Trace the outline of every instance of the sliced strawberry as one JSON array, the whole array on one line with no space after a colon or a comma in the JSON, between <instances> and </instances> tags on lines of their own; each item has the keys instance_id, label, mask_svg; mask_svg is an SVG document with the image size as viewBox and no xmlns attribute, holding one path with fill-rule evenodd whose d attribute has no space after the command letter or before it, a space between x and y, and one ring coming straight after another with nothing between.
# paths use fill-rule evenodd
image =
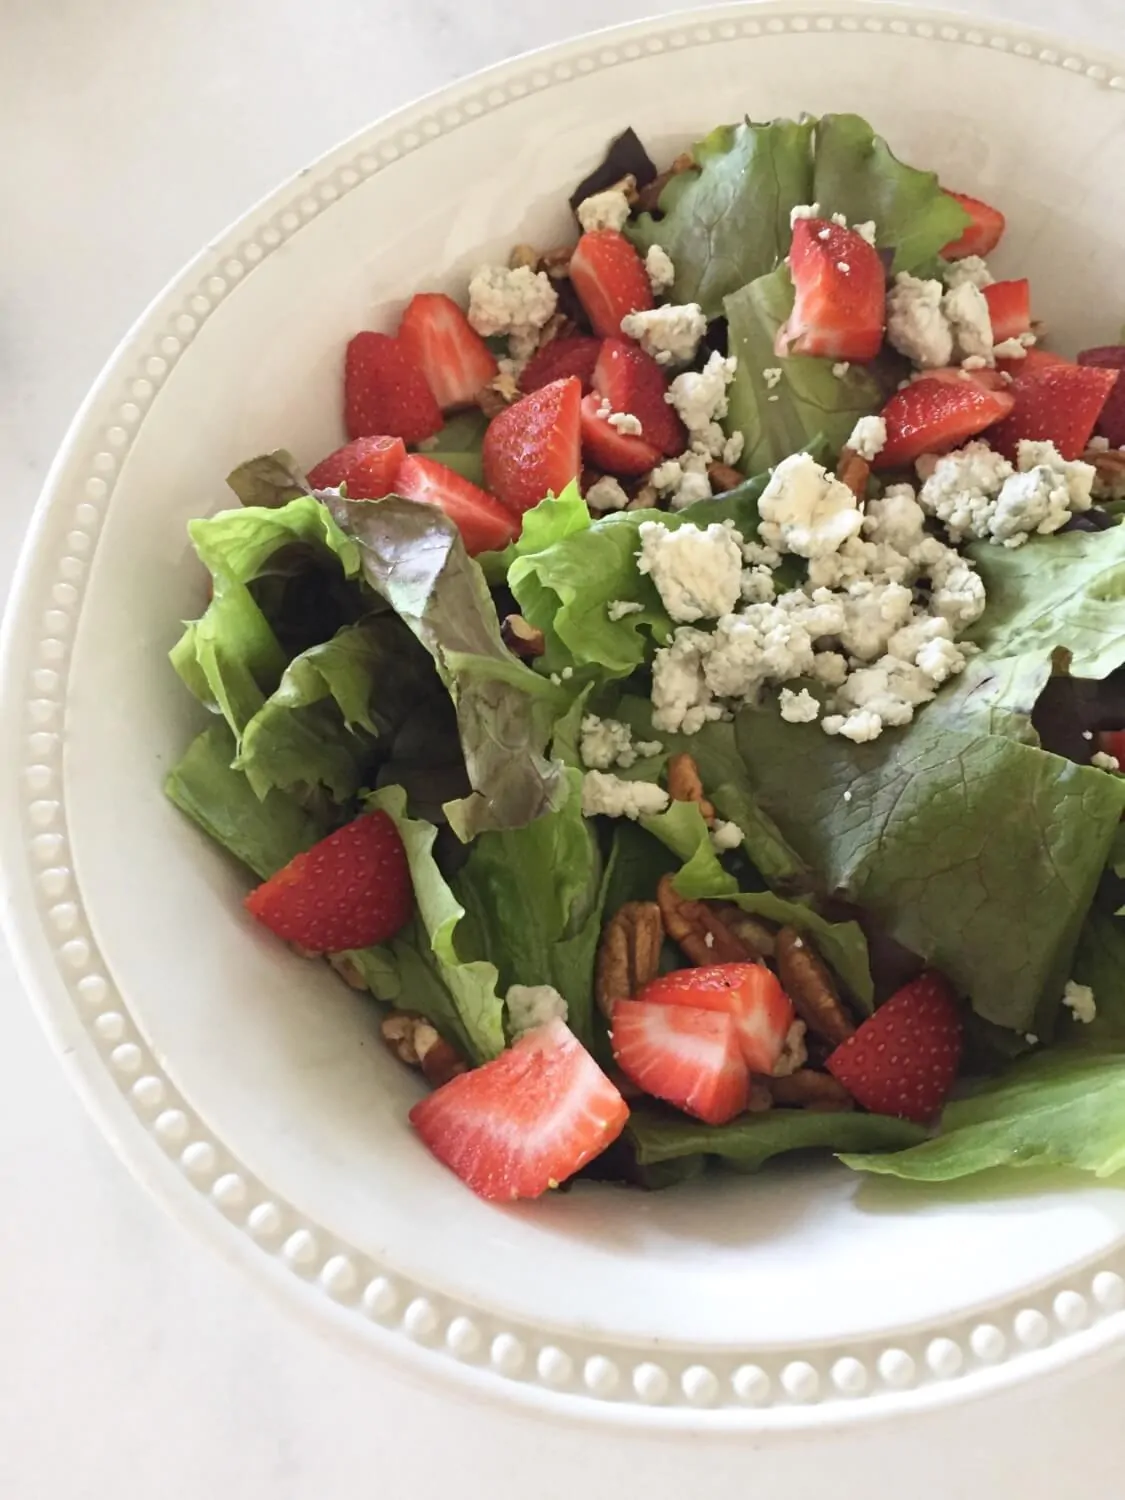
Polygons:
<instances>
[{"instance_id":1,"label":"sliced strawberry","mask_svg":"<svg viewBox=\"0 0 1125 1500\"><path fill-rule=\"evenodd\" d=\"M922 378L961 385L970 382L985 390L1007 390L1009 383L1001 372L991 368L967 371L961 366L944 366L926 370Z\"/></svg>"},{"instance_id":2,"label":"sliced strawberry","mask_svg":"<svg viewBox=\"0 0 1125 1500\"><path fill-rule=\"evenodd\" d=\"M519 377L519 388L524 394L528 394L558 380L573 376L580 380L583 395L591 390L594 369L601 349L601 340L592 337L575 335L555 339L533 354Z\"/></svg>"},{"instance_id":3,"label":"sliced strawberry","mask_svg":"<svg viewBox=\"0 0 1125 1500\"><path fill-rule=\"evenodd\" d=\"M467 551L471 557L481 552L502 549L515 539L520 529L518 520L502 505L486 492L441 462L411 453L401 463L393 490L404 498L437 505L458 528Z\"/></svg>"},{"instance_id":4,"label":"sliced strawberry","mask_svg":"<svg viewBox=\"0 0 1125 1500\"><path fill-rule=\"evenodd\" d=\"M994 448L1015 460L1020 440L1051 441L1063 457L1069 460L1077 459L1085 449L1110 394L1118 380L1119 370L1057 363L1015 375L1008 390L1015 402L1011 414L989 433L988 440Z\"/></svg>"},{"instance_id":5,"label":"sliced strawberry","mask_svg":"<svg viewBox=\"0 0 1125 1500\"><path fill-rule=\"evenodd\" d=\"M641 422L643 440L669 457L682 453L688 445L688 435L675 410L667 400L668 380L658 363L632 340L617 337L604 340L593 376L593 390L610 402L613 412L631 414Z\"/></svg>"},{"instance_id":6,"label":"sliced strawberry","mask_svg":"<svg viewBox=\"0 0 1125 1500\"><path fill-rule=\"evenodd\" d=\"M362 332L353 337L347 347L345 366L345 425L350 439L381 434L401 437L409 445L436 434L443 427L441 410L420 367L395 338L380 333Z\"/></svg>"},{"instance_id":7,"label":"sliced strawberry","mask_svg":"<svg viewBox=\"0 0 1125 1500\"><path fill-rule=\"evenodd\" d=\"M996 362L997 370L1013 376L1056 365L1068 365L1072 363L1059 354L1036 346L1028 347L1023 358L999 357ZM980 372L974 372L979 376Z\"/></svg>"},{"instance_id":8,"label":"sliced strawberry","mask_svg":"<svg viewBox=\"0 0 1125 1500\"><path fill-rule=\"evenodd\" d=\"M413 913L413 889L405 849L395 824L385 812L377 811L362 815L298 855L245 898L246 909L280 938L320 954L367 947L385 942L407 924Z\"/></svg>"},{"instance_id":9,"label":"sliced strawberry","mask_svg":"<svg viewBox=\"0 0 1125 1500\"><path fill-rule=\"evenodd\" d=\"M645 474L662 461L664 454L640 435L619 432L602 414L605 399L596 393L590 393L581 402L581 438L584 461L595 468L610 474L629 477Z\"/></svg>"},{"instance_id":10,"label":"sliced strawberry","mask_svg":"<svg viewBox=\"0 0 1125 1500\"><path fill-rule=\"evenodd\" d=\"M630 313L651 309L654 305L651 285L643 262L635 249L623 235L615 230L605 229L583 233L571 258L570 277L572 284L596 334L604 338L620 335L622 319Z\"/></svg>"},{"instance_id":11,"label":"sliced strawberry","mask_svg":"<svg viewBox=\"0 0 1125 1500\"><path fill-rule=\"evenodd\" d=\"M796 297L789 319L778 332L775 351L780 355L803 354L849 361L872 360L881 350L885 320L885 270L877 250L856 232L824 219L797 219L788 261Z\"/></svg>"},{"instance_id":12,"label":"sliced strawberry","mask_svg":"<svg viewBox=\"0 0 1125 1500\"><path fill-rule=\"evenodd\" d=\"M400 464L406 456L405 445L400 437L373 436L360 438L336 450L312 468L306 476L313 489L335 489L345 484L347 497L353 499L380 499L392 492Z\"/></svg>"},{"instance_id":13,"label":"sliced strawberry","mask_svg":"<svg viewBox=\"0 0 1125 1500\"><path fill-rule=\"evenodd\" d=\"M1030 296L1030 283L1025 278L998 282L982 289L988 306L994 341L1000 343L1030 331L1031 325Z\"/></svg>"},{"instance_id":14,"label":"sliced strawberry","mask_svg":"<svg viewBox=\"0 0 1125 1500\"><path fill-rule=\"evenodd\" d=\"M497 1058L472 1071L461 1074L416 1104L409 1117L428 1149L482 1198L499 1201L537 1197L566 1179L607 1148L623 1130L630 1110L618 1091L561 1020L554 1019L528 1033Z\"/></svg>"},{"instance_id":15,"label":"sliced strawberry","mask_svg":"<svg viewBox=\"0 0 1125 1500\"><path fill-rule=\"evenodd\" d=\"M866 1110L925 1123L936 1116L954 1085L961 1056L963 1031L953 991L943 976L929 970L900 989L827 1058L826 1067Z\"/></svg>"},{"instance_id":16,"label":"sliced strawberry","mask_svg":"<svg viewBox=\"0 0 1125 1500\"><path fill-rule=\"evenodd\" d=\"M618 1000L613 1008L611 1042L614 1056L623 1072L648 1094L661 1099L710 1124L723 1124L745 1109L749 1098L749 1073L741 1054L737 1028L732 1016L721 1011L669 1004L655 1004L637 1000Z\"/></svg>"},{"instance_id":17,"label":"sliced strawberry","mask_svg":"<svg viewBox=\"0 0 1125 1500\"><path fill-rule=\"evenodd\" d=\"M557 495L579 475L581 464L580 409L582 400L580 380L573 376L546 386L521 399L494 418L485 434L482 453L486 487L510 511L519 516L540 503L548 493Z\"/></svg>"},{"instance_id":18,"label":"sliced strawberry","mask_svg":"<svg viewBox=\"0 0 1125 1500\"><path fill-rule=\"evenodd\" d=\"M951 450L1007 415L1016 403L1008 390L988 390L974 379L936 379L927 375L895 393L881 412L887 426L887 441L874 463L875 468L886 469L906 466L924 453L943 453Z\"/></svg>"},{"instance_id":19,"label":"sliced strawberry","mask_svg":"<svg viewBox=\"0 0 1125 1500\"><path fill-rule=\"evenodd\" d=\"M793 1005L772 971L758 963L734 963L677 971L661 976L644 987L635 998L646 1003L684 1006L724 1012L734 1019L743 1058L751 1072L770 1075L775 1068L794 1020Z\"/></svg>"},{"instance_id":20,"label":"sliced strawberry","mask_svg":"<svg viewBox=\"0 0 1125 1500\"><path fill-rule=\"evenodd\" d=\"M1125 380L1119 379L1111 391L1099 416L1096 429L1098 433L1106 438L1114 448L1125 444ZM1106 369L1125 370L1125 344L1088 349L1078 354L1078 364Z\"/></svg>"},{"instance_id":21,"label":"sliced strawberry","mask_svg":"<svg viewBox=\"0 0 1125 1500\"><path fill-rule=\"evenodd\" d=\"M951 191L948 195L953 198L970 217L971 222L959 237L945 246L940 253L945 260L959 260L971 255L985 256L995 249L1005 230L1006 220L1001 212L981 200Z\"/></svg>"},{"instance_id":22,"label":"sliced strawberry","mask_svg":"<svg viewBox=\"0 0 1125 1500\"><path fill-rule=\"evenodd\" d=\"M416 294L407 306L399 326L398 339L400 346L422 371L442 411L472 404L479 393L498 373L497 361L482 338L475 332L461 308L446 294Z\"/></svg>"}]
</instances>

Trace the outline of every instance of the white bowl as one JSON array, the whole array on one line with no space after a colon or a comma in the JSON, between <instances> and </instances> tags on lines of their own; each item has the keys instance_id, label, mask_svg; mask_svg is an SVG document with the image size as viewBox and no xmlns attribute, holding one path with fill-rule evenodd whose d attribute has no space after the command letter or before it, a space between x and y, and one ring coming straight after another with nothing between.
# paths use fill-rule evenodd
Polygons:
<instances>
[{"instance_id":1,"label":"white bowl","mask_svg":"<svg viewBox=\"0 0 1125 1500\"><path fill-rule=\"evenodd\" d=\"M222 478L239 459L283 444L309 463L340 439L339 351L355 328L380 325L419 287L463 289L467 269L523 240L549 244L569 227L564 198L618 128L631 122L659 159L731 116L853 109L868 115L901 154L1002 205L1012 226L1000 263L1032 275L1038 309L1067 348L1102 340L1125 306L1125 183L1104 154L1125 119L1125 66L1001 27L907 9L825 4L731 7L631 26L508 63L387 119L302 173L208 248L153 305L123 342L74 423L37 513L7 622L3 730L7 779L0 826L8 926L31 993L72 1075L122 1156L171 1208L308 1318L477 1389L591 1420L766 1428L885 1416L1056 1370L1125 1339L1125 1196L1120 1187L1020 1173L942 1193L862 1180L828 1164L779 1167L755 1179L721 1178L650 1196L595 1186L507 1210L480 1203L422 1149L405 1119L416 1086L379 1046L372 1006L259 931L242 915L240 874L162 798L161 780L197 725L197 712L165 660L183 619L200 611L203 579L185 540L187 520L231 504Z\"/></svg>"}]
</instances>

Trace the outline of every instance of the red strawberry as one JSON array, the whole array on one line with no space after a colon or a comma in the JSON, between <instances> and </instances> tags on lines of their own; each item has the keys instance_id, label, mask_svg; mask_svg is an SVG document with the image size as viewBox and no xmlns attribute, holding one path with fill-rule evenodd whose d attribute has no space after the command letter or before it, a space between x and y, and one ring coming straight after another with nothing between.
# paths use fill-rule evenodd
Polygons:
<instances>
[{"instance_id":1,"label":"red strawberry","mask_svg":"<svg viewBox=\"0 0 1125 1500\"><path fill-rule=\"evenodd\" d=\"M349 438L388 434L401 437L409 445L436 434L443 426L441 411L421 369L395 338L380 333L362 332L352 338L347 347L345 366L345 423Z\"/></svg>"},{"instance_id":2,"label":"red strawberry","mask_svg":"<svg viewBox=\"0 0 1125 1500\"><path fill-rule=\"evenodd\" d=\"M500 1201L537 1197L572 1175L612 1143L624 1127L630 1110L618 1091L561 1020L554 1019L524 1036L498 1058L455 1078L414 1106L409 1118L430 1151L482 1198Z\"/></svg>"},{"instance_id":3,"label":"red strawberry","mask_svg":"<svg viewBox=\"0 0 1125 1500\"><path fill-rule=\"evenodd\" d=\"M985 390L1007 391L1009 383L1001 372L991 368L968 371L960 366L946 366L927 369L922 378L960 385L970 382Z\"/></svg>"},{"instance_id":4,"label":"red strawberry","mask_svg":"<svg viewBox=\"0 0 1125 1500\"><path fill-rule=\"evenodd\" d=\"M614 1006L611 1039L613 1053L622 1071L645 1091L712 1125L723 1124L745 1109L749 1098L749 1073L740 1051L738 1033L733 1017L720 1011L668 1004L654 1004L636 1000L618 1000Z\"/></svg>"},{"instance_id":5,"label":"red strawberry","mask_svg":"<svg viewBox=\"0 0 1125 1500\"><path fill-rule=\"evenodd\" d=\"M536 505L550 493L557 495L579 475L581 464L580 422L581 384L574 376L550 384L521 399L494 418L485 433L482 456L486 486L509 511L519 516Z\"/></svg>"},{"instance_id":6,"label":"red strawberry","mask_svg":"<svg viewBox=\"0 0 1125 1500\"><path fill-rule=\"evenodd\" d=\"M997 370L1010 375L1028 374L1032 371L1055 365L1068 365L1072 363L1059 354L1035 346L1027 348L1025 356L1016 358L1002 357L996 360ZM982 372L974 372L978 377Z\"/></svg>"},{"instance_id":7,"label":"red strawberry","mask_svg":"<svg viewBox=\"0 0 1125 1500\"><path fill-rule=\"evenodd\" d=\"M670 457L683 452L688 445L687 433L675 410L667 400L668 380L658 363L633 341L615 336L604 341L593 375L593 390L610 402L613 412L631 414L640 421L644 440Z\"/></svg>"},{"instance_id":8,"label":"red strawberry","mask_svg":"<svg viewBox=\"0 0 1125 1500\"><path fill-rule=\"evenodd\" d=\"M929 970L900 989L827 1058L826 1067L863 1107L875 1113L894 1115L924 1124L939 1112L955 1082L962 1051L962 1025L953 993L944 976Z\"/></svg>"},{"instance_id":9,"label":"red strawberry","mask_svg":"<svg viewBox=\"0 0 1125 1500\"><path fill-rule=\"evenodd\" d=\"M956 447L1007 415L1014 407L1014 397L1006 390L988 390L974 379L943 379L927 375L895 393L884 407L882 415L887 425L887 442L875 460L874 467L884 469L903 467L925 453L944 453Z\"/></svg>"},{"instance_id":10,"label":"red strawberry","mask_svg":"<svg viewBox=\"0 0 1125 1500\"><path fill-rule=\"evenodd\" d=\"M433 293L414 295L404 312L398 332L398 344L422 371L442 411L471 404L480 392L498 373L498 364L485 342L473 329L461 308L448 296Z\"/></svg>"},{"instance_id":11,"label":"red strawberry","mask_svg":"<svg viewBox=\"0 0 1125 1500\"><path fill-rule=\"evenodd\" d=\"M315 489L335 489L345 484L348 499L380 499L392 492L400 464L406 456L405 445L400 437L372 436L360 438L336 450L312 468L307 475L311 487Z\"/></svg>"},{"instance_id":12,"label":"red strawberry","mask_svg":"<svg viewBox=\"0 0 1125 1500\"><path fill-rule=\"evenodd\" d=\"M788 1032L794 1021L793 1005L775 975L761 963L733 963L678 971L661 976L644 987L635 998L646 1003L683 1006L725 1012L734 1018L743 1059L751 1072L770 1075L781 1055Z\"/></svg>"},{"instance_id":13,"label":"red strawberry","mask_svg":"<svg viewBox=\"0 0 1125 1500\"><path fill-rule=\"evenodd\" d=\"M560 379L574 375L580 380L583 395L591 389L593 374L601 347L600 339L578 335L556 338L532 355L519 377L519 389L526 395Z\"/></svg>"},{"instance_id":14,"label":"red strawberry","mask_svg":"<svg viewBox=\"0 0 1125 1500\"><path fill-rule=\"evenodd\" d=\"M1125 380L1119 379L1111 391L1098 419L1096 431L1110 442L1111 446L1118 447L1125 443ZM1125 369L1125 345L1115 345L1085 350L1078 355L1078 365L1119 370Z\"/></svg>"},{"instance_id":15,"label":"red strawberry","mask_svg":"<svg viewBox=\"0 0 1125 1500\"><path fill-rule=\"evenodd\" d=\"M438 505L459 530L467 552L472 556L485 551L503 549L519 534L519 523L508 510L482 489L438 461L411 453L405 458L399 469L394 486L395 493L412 500Z\"/></svg>"},{"instance_id":16,"label":"red strawberry","mask_svg":"<svg viewBox=\"0 0 1125 1500\"><path fill-rule=\"evenodd\" d=\"M984 256L990 253L1000 241L1006 226L1006 220L1002 213L981 200L954 192L948 193L970 217L971 221L959 237L945 246L940 253L945 260L958 260L972 255Z\"/></svg>"},{"instance_id":17,"label":"red strawberry","mask_svg":"<svg viewBox=\"0 0 1125 1500\"><path fill-rule=\"evenodd\" d=\"M1030 331L1031 323L1029 282L1026 278L997 282L984 288L983 293L987 303L995 342L1000 343Z\"/></svg>"},{"instance_id":18,"label":"red strawberry","mask_svg":"<svg viewBox=\"0 0 1125 1500\"><path fill-rule=\"evenodd\" d=\"M595 392L582 399L581 408L581 440L584 459L592 466L605 472L622 476L636 476L646 473L661 462L664 456L661 451L642 436L620 432L601 413L605 404L604 398Z\"/></svg>"},{"instance_id":19,"label":"red strawberry","mask_svg":"<svg viewBox=\"0 0 1125 1500\"><path fill-rule=\"evenodd\" d=\"M635 249L622 234L614 230L604 229L583 234L571 258L570 267L571 282L596 334L603 338L620 336L622 318L633 312L651 309L654 304L650 282L643 262Z\"/></svg>"},{"instance_id":20,"label":"red strawberry","mask_svg":"<svg viewBox=\"0 0 1125 1500\"><path fill-rule=\"evenodd\" d=\"M994 448L1015 460L1020 440L1051 440L1064 459L1077 459L1085 449L1110 394L1118 380L1118 370L1058 363L1015 375L1009 391L1015 402L1011 414L989 433L988 440Z\"/></svg>"},{"instance_id":21,"label":"red strawberry","mask_svg":"<svg viewBox=\"0 0 1125 1500\"><path fill-rule=\"evenodd\" d=\"M881 350L885 320L885 271L878 252L856 232L824 219L798 219L794 227L789 262L796 298L789 319L778 332L775 351L780 355L803 354L849 361L872 360Z\"/></svg>"},{"instance_id":22,"label":"red strawberry","mask_svg":"<svg viewBox=\"0 0 1125 1500\"><path fill-rule=\"evenodd\" d=\"M244 899L249 912L282 939L317 953L332 953L384 943L406 925L413 913L413 888L405 850L395 824L385 812L375 811L360 816L298 855Z\"/></svg>"}]
</instances>

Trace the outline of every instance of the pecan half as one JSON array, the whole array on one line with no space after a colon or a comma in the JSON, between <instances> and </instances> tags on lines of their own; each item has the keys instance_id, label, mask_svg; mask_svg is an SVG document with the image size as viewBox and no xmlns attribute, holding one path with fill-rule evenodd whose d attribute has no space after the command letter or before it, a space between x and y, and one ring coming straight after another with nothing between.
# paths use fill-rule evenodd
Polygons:
<instances>
[{"instance_id":1,"label":"pecan half","mask_svg":"<svg viewBox=\"0 0 1125 1500\"><path fill-rule=\"evenodd\" d=\"M600 1010L609 1020L616 1000L630 998L658 975L664 928L660 906L650 902L632 902L626 904L613 916L604 929L597 957L595 980L595 996Z\"/></svg>"},{"instance_id":2,"label":"pecan half","mask_svg":"<svg viewBox=\"0 0 1125 1500\"><path fill-rule=\"evenodd\" d=\"M659 200L664 188L673 177L692 169L695 163L691 152L683 152L675 158L670 168L656 177L637 193L636 207L642 211L652 211L658 208Z\"/></svg>"},{"instance_id":3,"label":"pecan half","mask_svg":"<svg viewBox=\"0 0 1125 1500\"><path fill-rule=\"evenodd\" d=\"M675 941L692 964L702 967L715 964L756 962L760 956L759 951L736 934L726 919L725 911L716 904L681 897L675 889L672 876L666 875L659 881L657 892L657 900L667 934Z\"/></svg>"},{"instance_id":4,"label":"pecan half","mask_svg":"<svg viewBox=\"0 0 1125 1500\"><path fill-rule=\"evenodd\" d=\"M667 770L667 787L670 798L676 801L697 803L706 822L711 825L715 819L715 807L706 799L696 763L693 757L685 753L678 753L669 759Z\"/></svg>"},{"instance_id":5,"label":"pecan half","mask_svg":"<svg viewBox=\"0 0 1125 1500\"><path fill-rule=\"evenodd\" d=\"M380 1028L382 1038L389 1051L401 1062L410 1067L419 1069L427 1081L436 1089L467 1069L467 1065L450 1044L444 1040L433 1026L422 1018L403 1012L393 1012L383 1018Z\"/></svg>"},{"instance_id":6,"label":"pecan half","mask_svg":"<svg viewBox=\"0 0 1125 1500\"><path fill-rule=\"evenodd\" d=\"M543 326L539 333L537 347L541 350L557 338L571 337L575 331L573 322L561 311L556 311Z\"/></svg>"},{"instance_id":7,"label":"pecan half","mask_svg":"<svg viewBox=\"0 0 1125 1500\"><path fill-rule=\"evenodd\" d=\"M509 269L514 270L525 268L535 271L540 267L541 259L540 252L532 246L526 243L519 243L512 248L509 257Z\"/></svg>"},{"instance_id":8,"label":"pecan half","mask_svg":"<svg viewBox=\"0 0 1125 1500\"><path fill-rule=\"evenodd\" d=\"M845 446L840 453L836 477L851 490L858 500L862 502L866 498L867 485L871 471L871 464L853 449Z\"/></svg>"},{"instance_id":9,"label":"pecan half","mask_svg":"<svg viewBox=\"0 0 1125 1500\"><path fill-rule=\"evenodd\" d=\"M1125 477L1125 452L1117 449L1107 449L1088 448L1082 455L1083 460L1095 468L1098 480L1103 486L1111 489L1120 484Z\"/></svg>"},{"instance_id":10,"label":"pecan half","mask_svg":"<svg viewBox=\"0 0 1125 1500\"><path fill-rule=\"evenodd\" d=\"M775 1077L768 1080L768 1086L774 1105L793 1107L822 1112L848 1111L855 1108L854 1100L845 1087L829 1074L817 1072L810 1069L802 1069L783 1077Z\"/></svg>"},{"instance_id":11,"label":"pecan half","mask_svg":"<svg viewBox=\"0 0 1125 1500\"><path fill-rule=\"evenodd\" d=\"M708 477L713 491L716 495L724 493L737 488L743 481L743 475L736 469L729 465L717 461L708 465L707 470Z\"/></svg>"},{"instance_id":12,"label":"pecan half","mask_svg":"<svg viewBox=\"0 0 1125 1500\"><path fill-rule=\"evenodd\" d=\"M744 944L762 958L773 958L776 948L776 933L762 921L742 911L736 906L724 903L718 908L725 926Z\"/></svg>"},{"instance_id":13,"label":"pecan half","mask_svg":"<svg viewBox=\"0 0 1125 1500\"><path fill-rule=\"evenodd\" d=\"M776 935L776 956L780 979L798 1014L812 1032L834 1045L839 1045L853 1034L855 1027L843 1006L831 975L809 940L792 928L784 927Z\"/></svg>"},{"instance_id":14,"label":"pecan half","mask_svg":"<svg viewBox=\"0 0 1125 1500\"><path fill-rule=\"evenodd\" d=\"M511 614L504 617L500 627L501 638L505 646L516 655L525 659L541 656L545 650L545 638L542 630L530 624L521 614Z\"/></svg>"}]
</instances>

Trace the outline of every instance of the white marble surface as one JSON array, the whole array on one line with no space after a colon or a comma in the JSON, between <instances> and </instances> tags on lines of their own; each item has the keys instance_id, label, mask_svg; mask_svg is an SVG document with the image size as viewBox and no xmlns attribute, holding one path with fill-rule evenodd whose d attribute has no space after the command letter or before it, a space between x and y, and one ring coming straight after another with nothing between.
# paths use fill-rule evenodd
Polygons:
<instances>
[{"instance_id":1,"label":"white marble surface","mask_svg":"<svg viewBox=\"0 0 1125 1500\"><path fill-rule=\"evenodd\" d=\"M131 1181L71 1095L0 949L5 1020L0 1072L0 1490L4 1500L194 1500L209 1494L252 1500L341 1500L376 1494L398 1500L444 1495L451 1484L471 1500L510 1500L529 1492L544 1500L686 1493L698 1463L694 1451L638 1439L592 1439L493 1409L442 1402L357 1356L323 1344L289 1323L239 1275L171 1225ZM40 482L72 412L125 326L199 245L285 176L383 111L496 59L592 27L665 9L660 0L568 0L564 3L432 0L62 0L0 0L0 494L0 578L5 583ZM822 1438L816 1464L836 1496L928 1500L935 1473L945 1494L976 1500L1037 1500L1077 1491L1087 1500L1118 1500L1122 1371L1074 1381L1061 1395L1008 1397L960 1416L954 1430L939 1417L884 1433ZM807 1479L807 1454L791 1447L740 1444L715 1455L714 1500L765 1484L788 1500L810 1500L826 1488ZM1119 0L980 0L967 8L1125 49Z\"/></svg>"}]
</instances>

